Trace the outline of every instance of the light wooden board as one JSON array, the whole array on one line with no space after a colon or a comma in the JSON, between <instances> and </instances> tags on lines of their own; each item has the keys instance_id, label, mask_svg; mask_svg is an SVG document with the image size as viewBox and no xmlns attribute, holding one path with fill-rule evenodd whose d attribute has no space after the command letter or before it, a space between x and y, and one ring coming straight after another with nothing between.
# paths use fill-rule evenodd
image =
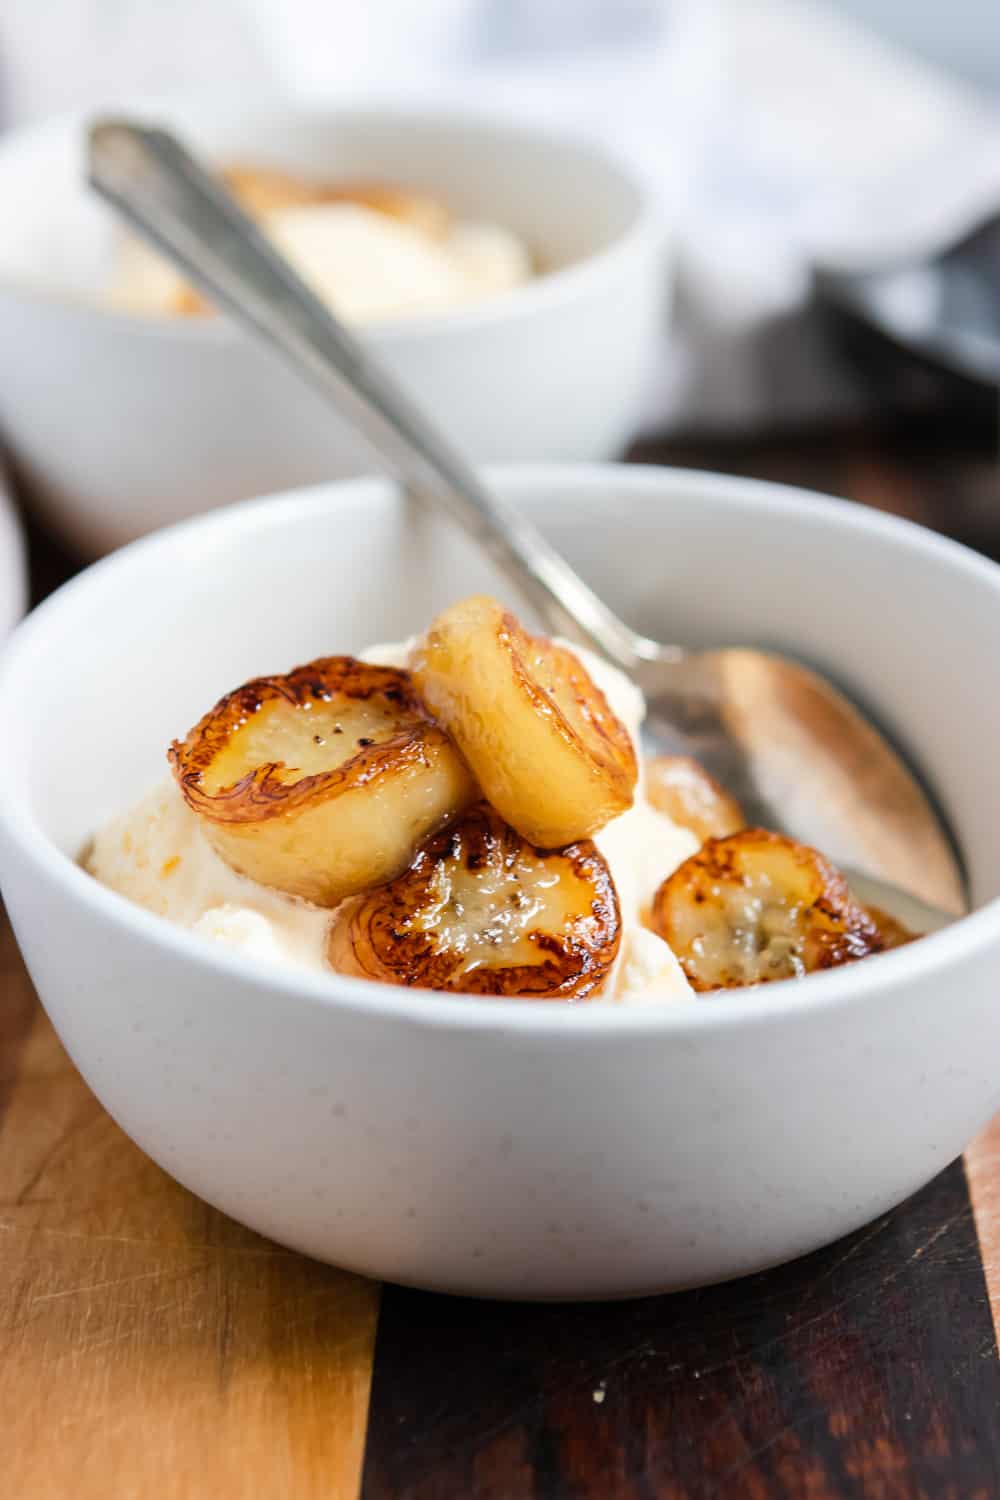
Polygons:
<instances>
[{"instance_id":1,"label":"light wooden board","mask_svg":"<svg viewBox=\"0 0 1000 1500\"><path fill-rule=\"evenodd\" d=\"M1000 1116L997 1116L989 1128L972 1143L965 1155L965 1166L994 1326L1000 1341Z\"/></svg>"},{"instance_id":2,"label":"light wooden board","mask_svg":"<svg viewBox=\"0 0 1000 1500\"><path fill-rule=\"evenodd\" d=\"M379 1294L376 1284L319 1265L268 1243L197 1200L153 1165L111 1121L77 1074L35 1000L0 913L0 1343L0 1494L20 1500L190 1500L194 1497L287 1497L330 1500L356 1496L360 1480Z\"/></svg>"}]
</instances>

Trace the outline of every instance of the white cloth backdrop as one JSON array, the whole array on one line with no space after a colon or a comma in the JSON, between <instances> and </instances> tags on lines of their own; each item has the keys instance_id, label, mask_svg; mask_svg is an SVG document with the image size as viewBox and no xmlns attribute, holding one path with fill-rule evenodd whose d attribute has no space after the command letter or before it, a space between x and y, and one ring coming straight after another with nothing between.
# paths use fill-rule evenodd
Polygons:
<instances>
[{"instance_id":1,"label":"white cloth backdrop","mask_svg":"<svg viewBox=\"0 0 1000 1500\"><path fill-rule=\"evenodd\" d=\"M850 411L863 398L826 354L804 309L812 259L867 261L932 248L1000 204L1000 119L983 97L875 37L819 0L5 0L0 9L0 121L8 125L60 109L108 104L116 95L204 89L220 78L253 94L276 83L306 98L436 98L549 119L600 135L630 158L657 194L680 272L680 294L646 410L650 426L737 426Z\"/></svg>"}]
</instances>

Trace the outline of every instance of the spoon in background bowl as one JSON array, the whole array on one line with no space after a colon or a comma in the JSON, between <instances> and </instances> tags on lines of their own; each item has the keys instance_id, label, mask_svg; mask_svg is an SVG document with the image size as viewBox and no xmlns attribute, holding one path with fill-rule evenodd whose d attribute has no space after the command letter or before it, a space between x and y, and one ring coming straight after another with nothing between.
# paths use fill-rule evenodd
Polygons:
<instances>
[{"instance_id":1,"label":"spoon in background bowl","mask_svg":"<svg viewBox=\"0 0 1000 1500\"><path fill-rule=\"evenodd\" d=\"M95 122L89 133L89 180L94 188L217 305L271 346L357 425L397 479L425 503L435 505L461 524L534 607L549 629L594 647L632 677L647 699L646 734L654 750L693 755L741 802L750 824L776 829L820 848L846 871L859 897L893 913L917 930L927 930L965 911L965 882L953 840L905 762L853 704L821 676L789 658L740 647L693 652L639 635L617 617L527 520L501 500L282 257L222 186L167 132L125 120Z\"/></svg>"}]
</instances>

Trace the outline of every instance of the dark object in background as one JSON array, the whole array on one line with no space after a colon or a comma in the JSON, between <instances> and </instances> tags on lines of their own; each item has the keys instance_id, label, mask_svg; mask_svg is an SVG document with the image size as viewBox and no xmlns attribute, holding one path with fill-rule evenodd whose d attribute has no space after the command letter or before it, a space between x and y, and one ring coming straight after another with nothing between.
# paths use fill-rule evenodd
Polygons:
<instances>
[{"instance_id":1,"label":"dark object in background","mask_svg":"<svg viewBox=\"0 0 1000 1500\"><path fill-rule=\"evenodd\" d=\"M987 416L995 420L1000 397L1000 216L995 216L935 259L862 272L841 272L817 267L814 276L814 296L831 332L859 375L894 411L946 406L963 407L971 419Z\"/></svg>"},{"instance_id":2,"label":"dark object in background","mask_svg":"<svg viewBox=\"0 0 1000 1500\"><path fill-rule=\"evenodd\" d=\"M928 366L1000 392L1000 215L985 222L936 259L865 272L816 271L816 289L821 299L849 313Z\"/></svg>"},{"instance_id":3,"label":"dark object in background","mask_svg":"<svg viewBox=\"0 0 1000 1500\"><path fill-rule=\"evenodd\" d=\"M945 507L942 529L995 558L1000 555L1000 218L988 220L935 260L864 272L815 271L815 296L832 342L858 378L864 380L884 415L892 419L926 412L931 422L927 429L928 463L933 471L935 419L946 413L949 436L961 429L975 434L975 446L983 448L983 458Z\"/></svg>"},{"instance_id":4,"label":"dark object in background","mask_svg":"<svg viewBox=\"0 0 1000 1500\"><path fill-rule=\"evenodd\" d=\"M944 364L928 352L900 341L861 302L855 303L817 284L816 299L826 338L859 384L863 384L880 415L899 416L948 411L958 425L980 426L994 419L998 396L994 385Z\"/></svg>"}]
</instances>

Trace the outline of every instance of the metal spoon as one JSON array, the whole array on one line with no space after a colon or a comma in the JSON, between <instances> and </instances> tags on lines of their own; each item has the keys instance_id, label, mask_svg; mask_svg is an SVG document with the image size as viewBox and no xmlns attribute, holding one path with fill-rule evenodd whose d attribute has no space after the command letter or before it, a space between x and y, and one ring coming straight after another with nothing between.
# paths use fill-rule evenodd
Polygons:
<instances>
[{"instance_id":1,"label":"metal spoon","mask_svg":"<svg viewBox=\"0 0 1000 1500\"><path fill-rule=\"evenodd\" d=\"M89 134L89 182L218 305L272 346L355 422L399 479L425 501L439 506L466 529L535 607L549 629L593 645L632 676L647 697L649 736L657 746L694 754L739 798L751 823L782 830L821 849L863 881L863 897L898 912L907 893L932 907L921 927L964 911L964 881L953 843L912 773L857 708L820 676L792 660L743 648L688 652L641 636L616 617L525 518L496 495L368 352L295 273L221 185L166 132L124 120L96 122Z\"/></svg>"}]
</instances>

